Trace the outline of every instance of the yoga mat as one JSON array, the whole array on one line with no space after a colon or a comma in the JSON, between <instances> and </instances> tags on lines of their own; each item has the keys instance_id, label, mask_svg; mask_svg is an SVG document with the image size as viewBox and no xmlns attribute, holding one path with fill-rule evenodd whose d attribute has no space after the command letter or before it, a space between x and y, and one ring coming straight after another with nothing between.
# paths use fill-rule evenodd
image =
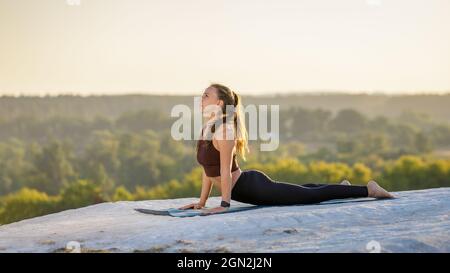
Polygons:
<instances>
[{"instance_id":1,"label":"yoga mat","mask_svg":"<svg viewBox=\"0 0 450 273\"><path fill-rule=\"evenodd\" d=\"M284 205L261 205L239 206L233 206L226 211L218 213L210 214L211 215L236 212L249 210L268 207L274 207L297 206L322 205L328 205L348 203L367 202L380 200L384 199L377 199L367 197L369 198L357 198L337 199L326 201L320 203L312 204ZM208 216L203 213L205 209L189 209L183 210L176 208L171 208L163 210L158 210L141 208L137 208L134 210L146 214L179 217Z\"/></svg>"},{"instance_id":2,"label":"yoga mat","mask_svg":"<svg viewBox=\"0 0 450 273\"><path fill-rule=\"evenodd\" d=\"M189 209L183 210L175 208L171 208L164 210L155 210L151 209L137 208L136 211L146 214L159 215L178 217L185 217L202 216L206 216L204 213L205 209ZM223 212L215 213L213 214L217 214L230 213L236 212L254 209L261 208L265 206L234 206Z\"/></svg>"}]
</instances>

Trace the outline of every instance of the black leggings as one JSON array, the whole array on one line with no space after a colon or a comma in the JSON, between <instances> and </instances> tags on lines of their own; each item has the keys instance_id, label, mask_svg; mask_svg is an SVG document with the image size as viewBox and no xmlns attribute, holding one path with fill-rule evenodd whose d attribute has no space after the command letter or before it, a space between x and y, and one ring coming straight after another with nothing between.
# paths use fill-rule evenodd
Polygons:
<instances>
[{"instance_id":1,"label":"black leggings","mask_svg":"<svg viewBox=\"0 0 450 273\"><path fill-rule=\"evenodd\" d=\"M264 173L257 170L244 170L241 174L232 190L231 199L240 202L258 205L281 205L304 204L311 204L334 199L368 197L368 192L367 187L363 186L332 184L306 184L300 185L277 181L273 180Z\"/></svg>"}]
</instances>

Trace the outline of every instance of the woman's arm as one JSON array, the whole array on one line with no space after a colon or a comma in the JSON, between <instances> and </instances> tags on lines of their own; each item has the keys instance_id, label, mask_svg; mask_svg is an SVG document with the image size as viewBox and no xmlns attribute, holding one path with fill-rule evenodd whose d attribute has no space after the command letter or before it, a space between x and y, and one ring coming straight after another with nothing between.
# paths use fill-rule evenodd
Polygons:
<instances>
[{"instance_id":1,"label":"woman's arm","mask_svg":"<svg viewBox=\"0 0 450 273\"><path fill-rule=\"evenodd\" d=\"M221 189L222 201L227 201L225 202L231 203L232 179L231 169L232 165L232 155L233 149L235 145L235 139L228 139L224 137L220 139L221 140L217 139L218 145L218 149L220 153L220 169ZM204 214L206 215L214 213L219 213L225 211L229 209L229 207L224 207L220 206L207 210ZM222 129L217 131L222 132L220 131L227 132L225 131L231 132L229 129L225 130Z\"/></svg>"},{"instance_id":2,"label":"woman's arm","mask_svg":"<svg viewBox=\"0 0 450 273\"><path fill-rule=\"evenodd\" d=\"M206 205L207 198L208 199L212 189L212 183L210 179L206 176L204 169L203 168L202 177L202 186L200 199L201 200L198 202L204 206Z\"/></svg>"},{"instance_id":3,"label":"woman's arm","mask_svg":"<svg viewBox=\"0 0 450 273\"><path fill-rule=\"evenodd\" d=\"M232 150L234 145L234 141L226 140L222 140L218 142L226 142L219 145L220 149L221 173L221 189L222 201L231 202L232 179L231 169L232 159Z\"/></svg>"},{"instance_id":4,"label":"woman's arm","mask_svg":"<svg viewBox=\"0 0 450 273\"><path fill-rule=\"evenodd\" d=\"M222 129L218 131L224 133L223 138L217 140L220 153L220 157L221 189L222 201L231 202L232 178L231 170L232 166L232 157L233 149L235 145L235 141L234 138L230 138L225 136L226 133L232 135L232 129L227 126L225 130L223 130L223 125L221 125Z\"/></svg>"}]
</instances>

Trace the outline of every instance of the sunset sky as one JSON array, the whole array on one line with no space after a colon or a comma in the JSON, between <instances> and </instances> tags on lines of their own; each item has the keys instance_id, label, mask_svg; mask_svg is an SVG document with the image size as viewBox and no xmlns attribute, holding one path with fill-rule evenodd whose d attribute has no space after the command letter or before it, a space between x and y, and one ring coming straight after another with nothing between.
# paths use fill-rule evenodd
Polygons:
<instances>
[{"instance_id":1,"label":"sunset sky","mask_svg":"<svg viewBox=\"0 0 450 273\"><path fill-rule=\"evenodd\" d=\"M80 0L79 6L75 0L0 0L0 95L89 94L115 94L136 93L159 94L199 94L212 82L224 83L242 94L264 94L320 91L373 92L399 93L428 92L435 93L450 92L450 1L446 0L181 0Z\"/></svg>"}]
</instances>

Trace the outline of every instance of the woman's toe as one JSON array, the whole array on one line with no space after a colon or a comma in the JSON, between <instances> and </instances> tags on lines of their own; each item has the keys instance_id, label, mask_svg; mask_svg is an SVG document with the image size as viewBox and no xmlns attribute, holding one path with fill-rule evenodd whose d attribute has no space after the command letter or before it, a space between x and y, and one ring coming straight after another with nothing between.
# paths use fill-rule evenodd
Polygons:
<instances>
[{"instance_id":1,"label":"woman's toe","mask_svg":"<svg viewBox=\"0 0 450 273\"><path fill-rule=\"evenodd\" d=\"M340 184L343 185L348 185L348 186L352 184L347 180L343 180L343 182L342 180Z\"/></svg>"}]
</instances>

